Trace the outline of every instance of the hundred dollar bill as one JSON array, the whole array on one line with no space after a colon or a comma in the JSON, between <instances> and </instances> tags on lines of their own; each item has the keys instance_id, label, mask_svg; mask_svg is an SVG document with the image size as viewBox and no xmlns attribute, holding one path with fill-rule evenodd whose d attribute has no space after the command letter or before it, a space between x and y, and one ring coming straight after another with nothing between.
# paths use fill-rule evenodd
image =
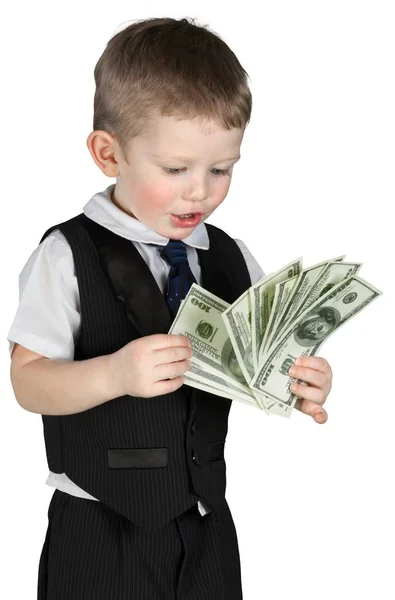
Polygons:
<instances>
[{"instance_id":1,"label":"hundred dollar bill","mask_svg":"<svg viewBox=\"0 0 395 600\"><path fill-rule=\"evenodd\" d=\"M263 410L267 413L265 414L270 414L270 407L273 403L273 400L261 392L257 393L259 392L256 390L252 390L250 387L250 391L252 391L258 404L261 408Z\"/></svg>"},{"instance_id":2,"label":"hundred dollar bill","mask_svg":"<svg viewBox=\"0 0 395 600\"><path fill-rule=\"evenodd\" d=\"M231 384L225 380L218 374L206 370L199 365L191 362L191 367L184 375L185 379L185 383L192 387L196 387L204 390L216 395L243 402L257 408L261 408L260 405L255 398L255 395L247 385L245 391Z\"/></svg>"},{"instance_id":3,"label":"hundred dollar bill","mask_svg":"<svg viewBox=\"0 0 395 600\"><path fill-rule=\"evenodd\" d=\"M362 263L345 262L333 261L329 261L325 268L321 271L311 287L308 291L292 319L295 320L301 314L319 298L336 285L353 275L357 274L362 266Z\"/></svg>"},{"instance_id":4,"label":"hundred dollar bill","mask_svg":"<svg viewBox=\"0 0 395 600\"><path fill-rule=\"evenodd\" d=\"M254 371L255 371L258 365L258 357L259 347L263 337L270 315L270 311L268 306L266 306L264 295L259 293L259 288L263 289L265 285L269 285L269 281L276 275L272 272L263 277L249 289L251 310L251 326L252 348L252 352ZM256 291L253 293L254 286L255 284Z\"/></svg>"},{"instance_id":5,"label":"hundred dollar bill","mask_svg":"<svg viewBox=\"0 0 395 600\"><path fill-rule=\"evenodd\" d=\"M266 404L267 414L271 414L271 413L288 418L290 417L293 409L296 403L298 396L295 395L294 401L291 406L288 405L273 399L267 401ZM301 385L309 385L302 381L298 380Z\"/></svg>"},{"instance_id":6,"label":"hundred dollar bill","mask_svg":"<svg viewBox=\"0 0 395 600\"><path fill-rule=\"evenodd\" d=\"M251 301L249 288L239 298L222 313L222 317L240 367L247 383L251 381L255 371L252 352L251 315Z\"/></svg>"},{"instance_id":7,"label":"hundred dollar bill","mask_svg":"<svg viewBox=\"0 0 395 600\"><path fill-rule=\"evenodd\" d=\"M215 387L210 386L203 381L198 378L191 378L187 373L184 375L185 379L185 384L198 389L227 398L233 401L233 400L243 402L260 410L260 406L256 403L247 401L244 397L240 397L240 395L233 394L227 390L220 391ZM266 410L266 414L270 416L270 412Z\"/></svg>"},{"instance_id":8,"label":"hundred dollar bill","mask_svg":"<svg viewBox=\"0 0 395 600\"><path fill-rule=\"evenodd\" d=\"M267 412L269 415L272 413L289 419L292 413L292 408L276 401L273 401L268 405Z\"/></svg>"},{"instance_id":9,"label":"hundred dollar bill","mask_svg":"<svg viewBox=\"0 0 395 600\"><path fill-rule=\"evenodd\" d=\"M239 364L221 314L229 307L228 303L194 283L180 306L168 334L182 334L190 339L192 352L190 372L190 377L193 377L193 370L206 378L209 385L215 380L228 388L231 393L238 389L241 395L247 396L255 403L255 397L248 385Z\"/></svg>"},{"instance_id":10,"label":"hundred dollar bill","mask_svg":"<svg viewBox=\"0 0 395 600\"><path fill-rule=\"evenodd\" d=\"M260 355L264 355L265 348L270 346L270 340L283 311L295 287L296 283L300 276L301 275L296 275L296 276L276 284L274 298L269 320L260 349Z\"/></svg>"},{"instance_id":11,"label":"hundred dollar bill","mask_svg":"<svg viewBox=\"0 0 395 600\"><path fill-rule=\"evenodd\" d=\"M324 261L303 270L284 309L277 322L276 327L271 337L272 341L280 339L282 333L292 321L300 305L312 287L317 278L329 263L342 261L345 255L343 255L328 261ZM259 357L259 363L262 362L263 347Z\"/></svg>"},{"instance_id":12,"label":"hundred dollar bill","mask_svg":"<svg viewBox=\"0 0 395 600\"><path fill-rule=\"evenodd\" d=\"M372 301L383 293L366 281L359 277L354 275L341 282L321 297L302 314L297 321L291 324L283 334L279 343L272 346L269 354L260 366L249 385L253 389L264 392L266 396L292 409L298 397L290 391L290 387L296 380L289 375L288 371L298 356L313 356L330 335L357 314Z\"/></svg>"},{"instance_id":13,"label":"hundred dollar bill","mask_svg":"<svg viewBox=\"0 0 395 600\"><path fill-rule=\"evenodd\" d=\"M293 277L301 272L302 268L302 256L287 265L278 271L263 278L249 288L251 296L251 320L252 352L254 372L258 366L259 360L259 352L269 320L274 297L276 284Z\"/></svg>"},{"instance_id":14,"label":"hundred dollar bill","mask_svg":"<svg viewBox=\"0 0 395 600\"><path fill-rule=\"evenodd\" d=\"M267 406L273 404L272 399L267 397L263 394L251 389L247 385L242 388L236 382L234 386L226 379L214 372L201 367L198 360L193 362L189 371L184 373L185 379L185 383L192 387L196 387L214 394L234 400L240 401L250 405L262 409L268 416L270 413Z\"/></svg>"}]
</instances>

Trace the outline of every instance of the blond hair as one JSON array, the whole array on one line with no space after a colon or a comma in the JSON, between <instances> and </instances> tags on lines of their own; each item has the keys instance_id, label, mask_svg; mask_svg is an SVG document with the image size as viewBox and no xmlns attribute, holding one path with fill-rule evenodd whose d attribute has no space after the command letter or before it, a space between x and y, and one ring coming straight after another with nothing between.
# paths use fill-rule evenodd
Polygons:
<instances>
[{"instance_id":1,"label":"blond hair","mask_svg":"<svg viewBox=\"0 0 395 600\"><path fill-rule=\"evenodd\" d=\"M245 128L250 120L252 105L252 97L247 80L248 75L231 49L217 34L184 18L180 20L169 18L153 18L135 22L114 35L108 42L94 69L95 85L93 129L106 131L116 137L121 150L126 158L129 142L135 137L142 135L155 115L172 116L179 119L197 119L205 122L213 120L226 129Z\"/></svg>"}]
</instances>

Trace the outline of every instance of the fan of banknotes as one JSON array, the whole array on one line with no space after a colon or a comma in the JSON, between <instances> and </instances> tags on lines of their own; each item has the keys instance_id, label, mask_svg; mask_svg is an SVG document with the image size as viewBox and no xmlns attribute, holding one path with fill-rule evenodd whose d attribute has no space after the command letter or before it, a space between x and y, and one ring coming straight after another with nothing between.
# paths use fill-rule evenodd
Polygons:
<instances>
[{"instance_id":1,"label":"fan of banknotes","mask_svg":"<svg viewBox=\"0 0 395 600\"><path fill-rule=\"evenodd\" d=\"M190 368L185 374L185 384L224 397L243 402L269 413L290 417L297 398L290 390L291 383L303 381L291 377L288 372L297 357L315 355L331 334L383 293L357 275L363 263L343 262L344 255L302 270L302 257L290 263L277 272L269 274L252 286L231 305L198 285L194 283L180 306L169 333L186 335L191 341L192 355Z\"/></svg>"}]
</instances>

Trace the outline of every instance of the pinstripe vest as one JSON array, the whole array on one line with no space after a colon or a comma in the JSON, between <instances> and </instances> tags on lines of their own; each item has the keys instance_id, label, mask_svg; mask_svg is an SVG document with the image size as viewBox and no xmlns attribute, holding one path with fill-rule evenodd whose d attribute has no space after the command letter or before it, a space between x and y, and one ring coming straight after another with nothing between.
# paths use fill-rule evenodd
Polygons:
<instances>
[{"instance_id":1,"label":"pinstripe vest","mask_svg":"<svg viewBox=\"0 0 395 600\"><path fill-rule=\"evenodd\" d=\"M215 520L224 504L226 484L226 468L224 450L231 400L184 385L174 392L149 398L124 395L79 413L59 416L42 415L47 459L50 472L65 473L75 483L90 494L136 524L150 530L156 529L197 503L200 498L213 509ZM48 229L39 243L56 228L65 236L72 250L80 297L81 317L80 336L76 343L74 360L83 360L115 352L131 341L140 337L169 331L172 319L168 306L150 270L132 242L113 233L82 214ZM201 269L203 287L232 304L251 284L250 276L242 253L233 239L220 229L206 223L210 244L209 250L197 250Z\"/></svg>"}]
</instances>

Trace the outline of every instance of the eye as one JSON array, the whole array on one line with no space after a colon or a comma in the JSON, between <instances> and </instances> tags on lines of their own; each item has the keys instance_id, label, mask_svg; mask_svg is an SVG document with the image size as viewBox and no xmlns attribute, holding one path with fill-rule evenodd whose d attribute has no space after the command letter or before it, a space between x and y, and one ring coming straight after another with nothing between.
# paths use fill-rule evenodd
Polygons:
<instances>
[{"instance_id":1,"label":"eye","mask_svg":"<svg viewBox=\"0 0 395 600\"><path fill-rule=\"evenodd\" d=\"M222 176L229 175L230 175L231 169L231 168L223 170L219 169L213 169L213 171L217 171L219 175L224 175Z\"/></svg>"},{"instance_id":2,"label":"eye","mask_svg":"<svg viewBox=\"0 0 395 600\"><path fill-rule=\"evenodd\" d=\"M212 171L217 171L217 174L213 173L216 176L223 176L230 175L231 169L231 168L223 170L219 169L212 169ZM170 175L177 175L184 169L176 168L163 168L165 172L169 174Z\"/></svg>"}]
</instances>

